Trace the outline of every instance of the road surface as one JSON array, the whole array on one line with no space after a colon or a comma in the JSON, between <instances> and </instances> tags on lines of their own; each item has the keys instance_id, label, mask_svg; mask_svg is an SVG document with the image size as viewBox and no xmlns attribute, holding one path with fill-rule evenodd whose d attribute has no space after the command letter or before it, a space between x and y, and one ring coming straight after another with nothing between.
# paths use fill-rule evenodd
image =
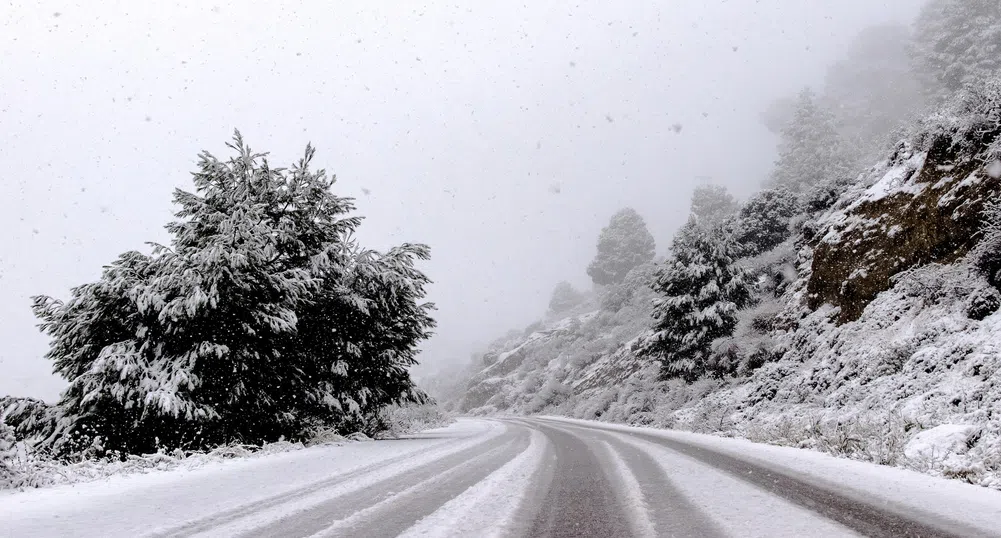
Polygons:
<instances>
[{"instance_id":1,"label":"road surface","mask_svg":"<svg viewBox=\"0 0 1001 538\"><path fill-rule=\"evenodd\" d=\"M905 471L832 458L822 454L700 435L541 417L461 420L454 426L400 440L367 442L313 449L184 472L170 472L0 496L0 536L317 537L465 536L598 537L659 536L887 536L955 537L1001 536L1001 492Z\"/></svg>"}]
</instances>

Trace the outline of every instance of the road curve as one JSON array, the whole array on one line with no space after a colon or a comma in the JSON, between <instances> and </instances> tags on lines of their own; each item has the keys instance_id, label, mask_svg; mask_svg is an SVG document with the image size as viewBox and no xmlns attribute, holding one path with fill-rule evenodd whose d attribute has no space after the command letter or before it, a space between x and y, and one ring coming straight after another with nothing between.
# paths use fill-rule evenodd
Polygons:
<instances>
[{"instance_id":1,"label":"road curve","mask_svg":"<svg viewBox=\"0 0 1001 538\"><path fill-rule=\"evenodd\" d=\"M68 504L57 509L27 496L6 510L0 497L0 536L308 537L343 536L387 537L396 536L598 537L855 536L975 537L1000 535L1001 493L903 471L830 458L821 454L691 434L543 417L512 417L495 419L461 419L456 426L406 439L323 448L203 476L195 473L167 482L168 488L129 491L105 497L103 504ZM247 489L238 499L218 499L212 480ZM150 500L148 513L133 502L131 511L121 509L137 498ZM293 479L304 465L316 475ZM92 497L83 483L77 493L82 500ZM123 523L114 510L138 520Z\"/></svg>"}]
</instances>

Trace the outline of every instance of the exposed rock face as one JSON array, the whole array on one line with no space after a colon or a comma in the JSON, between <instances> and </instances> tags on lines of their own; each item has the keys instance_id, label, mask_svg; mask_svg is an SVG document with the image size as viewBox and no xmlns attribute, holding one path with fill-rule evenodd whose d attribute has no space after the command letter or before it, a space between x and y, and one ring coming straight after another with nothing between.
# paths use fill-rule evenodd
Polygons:
<instances>
[{"instance_id":1,"label":"exposed rock face","mask_svg":"<svg viewBox=\"0 0 1001 538\"><path fill-rule=\"evenodd\" d=\"M838 322L843 323L858 319L867 305L881 292L889 290L893 276L907 269L934 262L950 263L965 255L976 243L984 203L998 194L1001 181L986 172L988 165L968 152L958 150L949 136L941 136L931 143L929 151L919 152L902 145L890 160L890 165L876 181L857 197L841 197L842 202L821 218L816 231L811 275L807 288L807 302L813 310L826 303L839 307Z\"/></svg>"}]
</instances>

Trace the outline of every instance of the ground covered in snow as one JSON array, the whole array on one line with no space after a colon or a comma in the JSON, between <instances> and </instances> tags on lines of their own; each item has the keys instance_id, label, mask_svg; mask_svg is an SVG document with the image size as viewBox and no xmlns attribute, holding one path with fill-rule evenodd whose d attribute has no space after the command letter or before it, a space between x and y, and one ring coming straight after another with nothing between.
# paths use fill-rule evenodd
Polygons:
<instances>
[{"instance_id":1,"label":"ground covered in snow","mask_svg":"<svg viewBox=\"0 0 1001 538\"><path fill-rule=\"evenodd\" d=\"M1001 493L898 469L834 458L828 455L713 436L546 417L534 418L508 417L497 420L461 419L449 426L398 439L318 446L291 452L143 475L117 476L99 480L0 496L0 536L34 537L65 536L434 536L543 536L585 532L597 536L895 536L913 534L932 536L990 536L1001 516Z\"/></svg>"}]
</instances>

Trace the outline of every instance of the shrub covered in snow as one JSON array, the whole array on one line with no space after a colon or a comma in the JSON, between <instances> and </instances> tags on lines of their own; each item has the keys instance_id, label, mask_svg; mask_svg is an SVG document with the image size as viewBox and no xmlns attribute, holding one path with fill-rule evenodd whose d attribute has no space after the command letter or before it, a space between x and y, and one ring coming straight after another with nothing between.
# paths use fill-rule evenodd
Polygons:
<instances>
[{"instance_id":1,"label":"shrub covered in snow","mask_svg":"<svg viewBox=\"0 0 1001 538\"><path fill-rule=\"evenodd\" d=\"M584 299L583 294L575 289L569 282L561 281L554 289L549 302L549 312L555 314L563 313L581 303Z\"/></svg>"},{"instance_id":2,"label":"shrub covered in snow","mask_svg":"<svg viewBox=\"0 0 1001 538\"><path fill-rule=\"evenodd\" d=\"M380 414L381 420L385 430L393 436L403 435L446 426L454 421L454 416L435 403L415 404L395 405L384 408Z\"/></svg>"},{"instance_id":3,"label":"shrub covered in snow","mask_svg":"<svg viewBox=\"0 0 1001 538\"><path fill-rule=\"evenodd\" d=\"M1001 199L990 201L985 208L983 222L984 226L983 237L975 252L977 266L981 269L994 287L1001 289ZM995 301L991 298L983 297L982 301L987 308ZM1001 161L997 161L997 166L1001 167Z\"/></svg>"}]
</instances>

